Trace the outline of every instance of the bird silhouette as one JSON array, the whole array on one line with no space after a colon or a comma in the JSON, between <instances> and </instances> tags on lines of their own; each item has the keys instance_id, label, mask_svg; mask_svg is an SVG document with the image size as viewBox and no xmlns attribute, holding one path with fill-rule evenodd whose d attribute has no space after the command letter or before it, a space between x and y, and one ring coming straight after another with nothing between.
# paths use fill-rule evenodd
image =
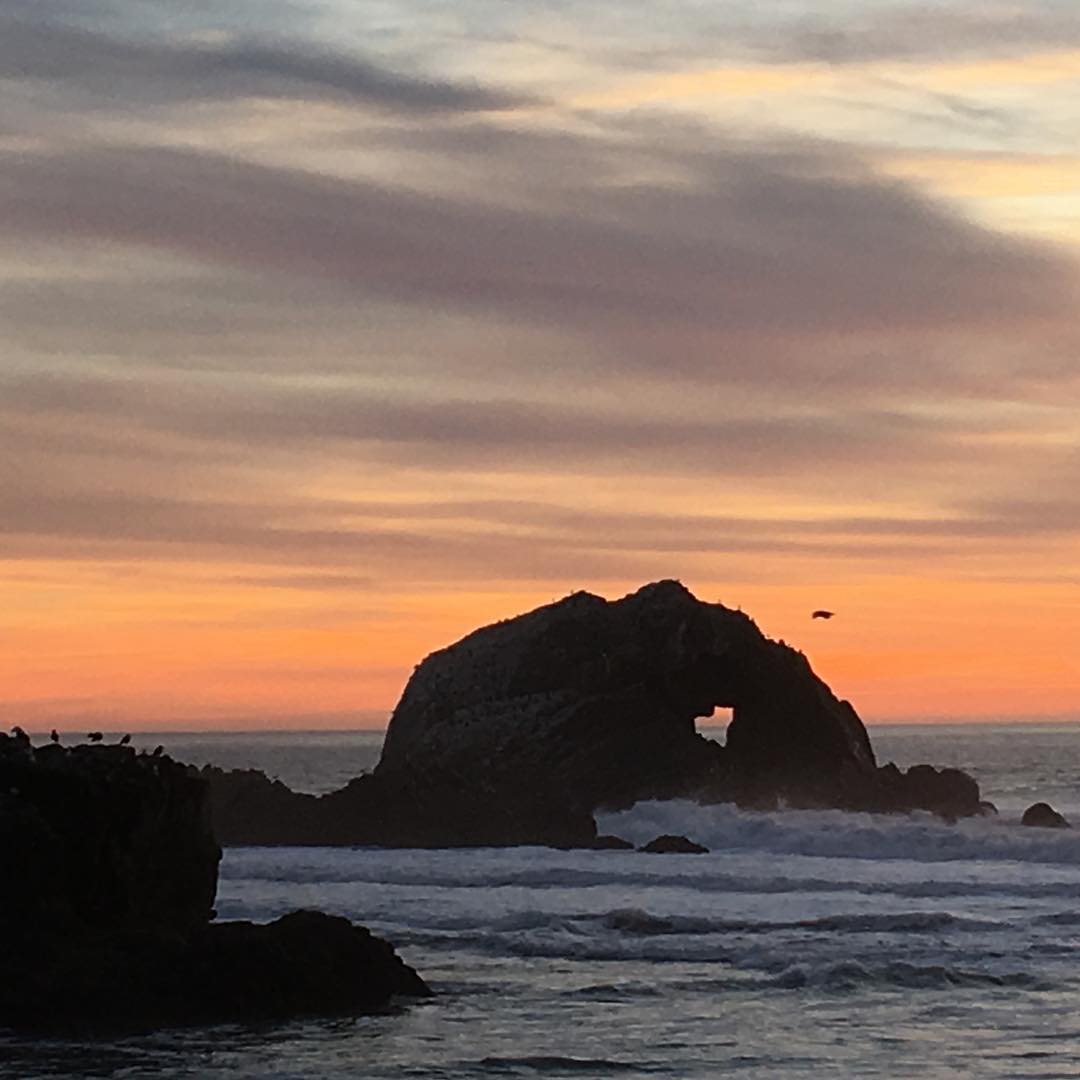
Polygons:
<instances>
[{"instance_id":1,"label":"bird silhouette","mask_svg":"<svg viewBox=\"0 0 1080 1080\"><path fill-rule=\"evenodd\" d=\"M128 745L131 741L131 734L124 734L119 741L119 745L124 746Z\"/></svg>"},{"instance_id":2,"label":"bird silhouette","mask_svg":"<svg viewBox=\"0 0 1080 1080\"><path fill-rule=\"evenodd\" d=\"M834 616L834 612L822 609L818 609L813 612L811 616L812 619L823 619L827 620L832 618Z\"/></svg>"},{"instance_id":3,"label":"bird silhouette","mask_svg":"<svg viewBox=\"0 0 1080 1080\"><path fill-rule=\"evenodd\" d=\"M103 733L99 731L94 731L87 734L88 741L96 743L103 741Z\"/></svg>"},{"instance_id":4,"label":"bird silhouette","mask_svg":"<svg viewBox=\"0 0 1080 1080\"><path fill-rule=\"evenodd\" d=\"M51 742L55 744L60 744L60 737L56 729L52 729L49 737Z\"/></svg>"}]
</instances>

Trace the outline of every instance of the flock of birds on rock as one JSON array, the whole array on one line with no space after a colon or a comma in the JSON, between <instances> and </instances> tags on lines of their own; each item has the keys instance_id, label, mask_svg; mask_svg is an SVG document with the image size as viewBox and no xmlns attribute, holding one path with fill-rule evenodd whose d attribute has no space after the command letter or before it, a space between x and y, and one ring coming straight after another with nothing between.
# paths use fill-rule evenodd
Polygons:
<instances>
[{"instance_id":1,"label":"flock of birds on rock","mask_svg":"<svg viewBox=\"0 0 1080 1080\"><path fill-rule=\"evenodd\" d=\"M27 732L20 725L13 725L10 730L12 737L19 743L29 746L31 741ZM89 743L96 744L103 743L105 736L103 732L97 731L92 731L86 734L86 739ZM119 746L129 746L132 740L131 734L123 734L114 745ZM61 736L55 728L50 731L49 739L52 744L61 745ZM160 757L164 752L164 747L159 745L154 748L151 756Z\"/></svg>"},{"instance_id":2,"label":"flock of birds on rock","mask_svg":"<svg viewBox=\"0 0 1080 1080\"><path fill-rule=\"evenodd\" d=\"M86 740L91 743L102 743L104 739L104 733L97 731L92 731L86 734ZM52 729L49 736L50 740L53 744L59 745L61 741L61 737L56 729ZM124 734L118 741L116 745L125 746L131 744L131 734ZM13 733L22 729L13 728Z\"/></svg>"}]
</instances>

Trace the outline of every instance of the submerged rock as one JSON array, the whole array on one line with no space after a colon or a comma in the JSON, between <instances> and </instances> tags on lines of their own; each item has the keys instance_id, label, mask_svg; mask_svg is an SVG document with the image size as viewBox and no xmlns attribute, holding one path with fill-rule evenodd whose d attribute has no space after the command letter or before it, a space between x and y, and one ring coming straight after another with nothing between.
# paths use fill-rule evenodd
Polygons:
<instances>
[{"instance_id":1,"label":"submerged rock","mask_svg":"<svg viewBox=\"0 0 1080 1080\"><path fill-rule=\"evenodd\" d=\"M672 933L676 929L673 920L655 916L643 910L630 908L612 911L604 918L604 924L607 928L625 933L643 936L648 936Z\"/></svg>"},{"instance_id":2,"label":"submerged rock","mask_svg":"<svg viewBox=\"0 0 1080 1080\"><path fill-rule=\"evenodd\" d=\"M1025 810L1020 823L1025 826L1051 828L1071 828L1069 822L1058 812L1045 802L1038 802Z\"/></svg>"},{"instance_id":3,"label":"submerged rock","mask_svg":"<svg viewBox=\"0 0 1080 1080\"><path fill-rule=\"evenodd\" d=\"M606 834L601 834L596 836L591 846L594 850L634 850L634 845L629 841L616 835Z\"/></svg>"},{"instance_id":4,"label":"submerged rock","mask_svg":"<svg viewBox=\"0 0 1080 1080\"><path fill-rule=\"evenodd\" d=\"M708 853L709 849L681 835L664 834L656 837L637 850L648 853L686 853L693 854Z\"/></svg>"}]
</instances>

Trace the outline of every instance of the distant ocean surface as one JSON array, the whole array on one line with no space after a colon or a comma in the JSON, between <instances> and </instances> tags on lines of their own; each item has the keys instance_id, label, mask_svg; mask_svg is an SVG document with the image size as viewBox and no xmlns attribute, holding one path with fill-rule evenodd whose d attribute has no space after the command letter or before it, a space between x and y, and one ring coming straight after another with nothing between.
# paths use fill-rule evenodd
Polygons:
<instances>
[{"instance_id":1,"label":"distant ocean surface","mask_svg":"<svg viewBox=\"0 0 1080 1080\"><path fill-rule=\"evenodd\" d=\"M887 817L829 812L752 813L683 803L647 804L603 818L601 828L641 843L662 832L684 833L712 848L703 856L519 849L451 851L253 848L226 851L217 906L221 917L265 920L304 905L347 915L388 937L429 982L438 996L383 1016L262 1028L218 1027L97 1043L0 1039L0 1078L34 1077L519 1078L564 1077L686 1078L807 1076L1035 1078L1080 1076L1080 831L1032 830L1017 825L1023 807L1044 799L1080 824L1080 725L875 726L870 733L880 761L964 766L1001 810L1000 817L948 826L925 816ZM382 733L138 735L136 745L164 747L181 760L263 769L299 790L326 791L376 763Z\"/></svg>"}]
</instances>

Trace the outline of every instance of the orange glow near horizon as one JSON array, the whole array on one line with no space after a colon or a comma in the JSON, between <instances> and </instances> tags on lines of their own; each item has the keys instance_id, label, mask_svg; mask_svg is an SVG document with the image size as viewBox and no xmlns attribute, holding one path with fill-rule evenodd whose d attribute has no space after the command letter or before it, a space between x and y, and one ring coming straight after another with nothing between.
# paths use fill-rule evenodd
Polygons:
<instances>
[{"instance_id":1,"label":"orange glow near horizon","mask_svg":"<svg viewBox=\"0 0 1080 1080\"><path fill-rule=\"evenodd\" d=\"M362 728L382 726L418 660L476 628L551 601L568 590L553 585L527 592L437 592L394 598L377 616L350 611L356 597L331 595L300 610L258 611L266 593L253 588L231 596L184 597L180 610L157 607L151 615L137 597L115 592L113 614L89 634L64 610L29 634L26 626L0 631L0 678L6 687L5 717L35 729L93 724L138 730L219 728ZM922 581L916 598L904 581L870 580L791 587L687 582L700 598L743 608L767 635L805 651L815 670L839 696L850 700L865 721L1073 716L1080 692L1075 643L1062 638L1062 627L1080 625L1080 602L1057 587ZM809 611L824 603L838 612L830 622L809 620ZM614 599L635 585L593 589ZM1055 607L1061 622L1047 622L1047 611ZM316 617L323 606L331 614L324 623ZM94 618L92 602L84 617Z\"/></svg>"}]
</instances>

